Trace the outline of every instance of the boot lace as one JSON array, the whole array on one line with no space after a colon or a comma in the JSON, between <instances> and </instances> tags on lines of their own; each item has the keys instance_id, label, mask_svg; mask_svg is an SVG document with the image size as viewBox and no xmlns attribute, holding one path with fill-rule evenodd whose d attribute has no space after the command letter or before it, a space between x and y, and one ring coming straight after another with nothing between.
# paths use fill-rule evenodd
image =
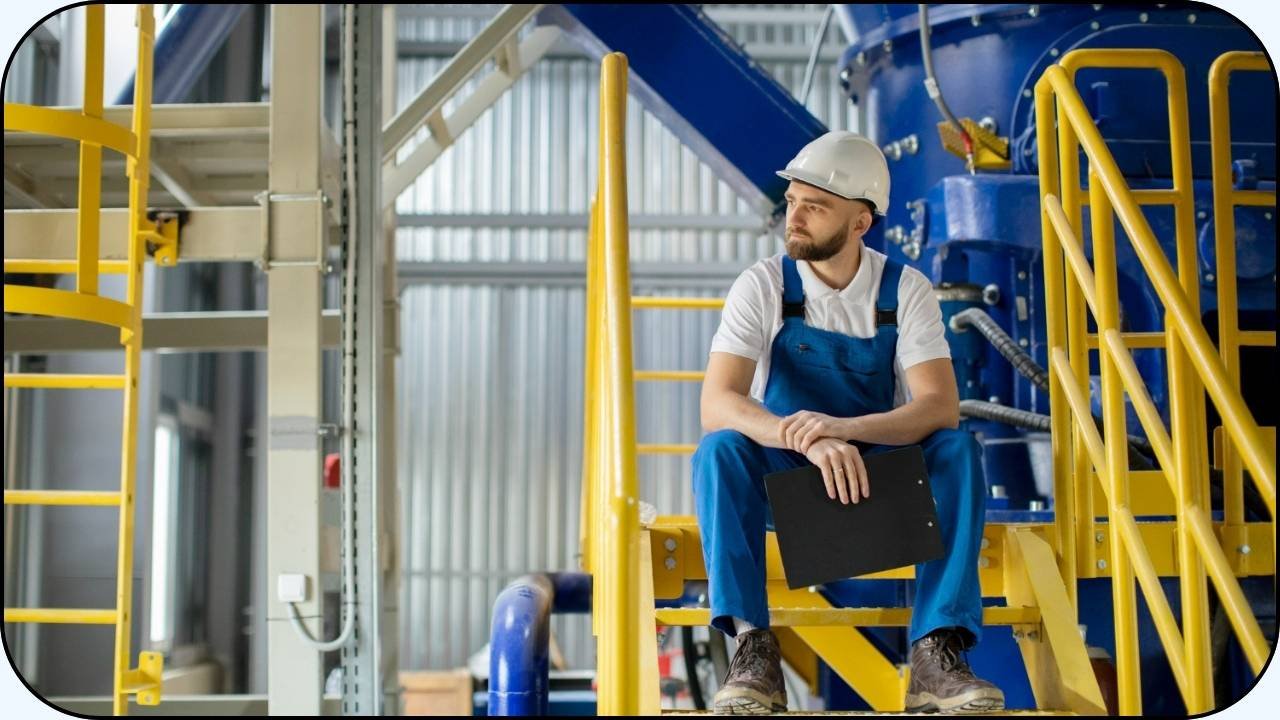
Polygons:
<instances>
[{"instance_id":1,"label":"boot lace","mask_svg":"<svg viewBox=\"0 0 1280 720\"><path fill-rule=\"evenodd\" d=\"M935 645L935 651L941 662L944 671L956 674L967 680L976 678L967 662L967 658L960 640L957 636L952 635L943 639Z\"/></svg>"}]
</instances>

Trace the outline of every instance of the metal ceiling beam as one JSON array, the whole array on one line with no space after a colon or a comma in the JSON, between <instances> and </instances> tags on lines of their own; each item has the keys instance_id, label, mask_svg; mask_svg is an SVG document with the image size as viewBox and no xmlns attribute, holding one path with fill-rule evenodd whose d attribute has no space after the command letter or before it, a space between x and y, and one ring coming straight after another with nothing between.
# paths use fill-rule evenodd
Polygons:
<instances>
[{"instance_id":1,"label":"metal ceiling beam","mask_svg":"<svg viewBox=\"0 0 1280 720\"><path fill-rule=\"evenodd\" d=\"M257 206L247 207L202 207L189 210L180 229L179 261L239 261L250 262L260 259L263 253L262 212ZM4 215L4 259L30 259L73 260L76 256L76 234L77 212L73 210L5 210ZM127 209L104 209L101 214L100 235L101 259L126 261Z\"/></svg>"},{"instance_id":2,"label":"metal ceiling beam","mask_svg":"<svg viewBox=\"0 0 1280 720\"><path fill-rule=\"evenodd\" d=\"M143 350L163 352L211 352L264 350L266 346L267 314L264 310L241 312L207 312L146 314L143 318ZM39 354L116 350L120 347L118 329L103 325L56 318L6 316L4 323L4 344L6 353ZM340 340L340 318L337 310L324 310L321 328L321 343L323 347L336 347Z\"/></svg>"},{"instance_id":3,"label":"metal ceiling beam","mask_svg":"<svg viewBox=\"0 0 1280 720\"><path fill-rule=\"evenodd\" d=\"M410 262L400 261L398 273L401 287L424 284L439 285L474 284L518 286L537 285L583 286L585 282L585 264L581 262L551 262L533 261L487 262L447 261ZM636 286L659 287L705 287L716 288L727 287L746 267L741 263L694 263L632 262L631 277Z\"/></svg>"},{"instance_id":4,"label":"metal ceiling beam","mask_svg":"<svg viewBox=\"0 0 1280 720\"><path fill-rule=\"evenodd\" d=\"M792 43L757 43L743 43L743 48L751 57L762 62L792 62L803 63L807 61L812 48L807 45ZM399 58L430 58L451 57L457 54L465 45L459 41L401 40L396 48ZM543 56L549 59L589 59L588 55L574 44L563 38L553 45ZM836 63L840 58L843 47L830 38L819 54L819 61L826 63Z\"/></svg>"},{"instance_id":5,"label":"metal ceiling beam","mask_svg":"<svg viewBox=\"0 0 1280 720\"><path fill-rule=\"evenodd\" d=\"M269 118L269 103L212 103L208 104L188 104L156 105L151 113L152 137L165 137L176 133L242 134L253 133L267 134ZM132 105L113 105L104 108L103 119L123 127L130 127L132 120ZM11 144L45 144L49 142L48 137L16 132L4 132L6 148ZM78 112L82 109L77 106L55 108Z\"/></svg>"},{"instance_id":6,"label":"metal ceiling beam","mask_svg":"<svg viewBox=\"0 0 1280 720\"><path fill-rule=\"evenodd\" d=\"M587 214L567 213L513 213L509 214L489 213L422 213L397 215L397 227L543 229L586 230ZM753 232L763 234L768 229L760 218L743 215L639 214L628 217L629 227L634 230L675 230Z\"/></svg>"}]
</instances>

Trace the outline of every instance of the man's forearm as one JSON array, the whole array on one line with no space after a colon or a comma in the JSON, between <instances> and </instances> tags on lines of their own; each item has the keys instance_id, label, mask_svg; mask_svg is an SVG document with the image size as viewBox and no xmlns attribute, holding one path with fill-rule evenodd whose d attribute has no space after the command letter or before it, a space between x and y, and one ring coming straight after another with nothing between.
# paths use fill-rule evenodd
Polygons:
<instances>
[{"instance_id":1,"label":"man's forearm","mask_svg":"<svg viewBox=\"0 0 1280 720\"><path fill-rule=\"evenodd\" d=\"M778 427L780 419L750 397L728 390L724 390L705 400L702 412L704 429L708 432L724 429L739 431L764 447L785 448L779 436Z\"/></svg>"},{"instance_id":2,"label":"man's forearm","mask_svg":"<svg viewBox=\"0 0 1280 720\"><path fill-rule=\"evenodd\" d=\"M883 445L905 445L917 443L937 430L958 427L958 406L951 400L943 397L925 396L913 400L888 412L871 414L845 419L844 439Z\"/></svg>"}]
</instances>

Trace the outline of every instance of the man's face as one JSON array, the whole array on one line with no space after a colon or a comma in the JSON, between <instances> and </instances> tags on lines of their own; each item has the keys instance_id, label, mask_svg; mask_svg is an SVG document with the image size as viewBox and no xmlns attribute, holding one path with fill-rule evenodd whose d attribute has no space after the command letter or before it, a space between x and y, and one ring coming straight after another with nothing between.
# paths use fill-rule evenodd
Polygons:
<instances>
[{"instance_id":1,"label":"man's face","mask_svg":"<svg viewBox=\"0 0 1280 720\"><path fill-rule=\"evenodd\" d=\"M870 213L866 205L854 200L848 200L798 181L792 181L785 196L787 202L786 225L786 252L794 259L814 262L828 259L840 252L853 237L860 237L870 225ZM851 228L857 231L851 236Z\"/></svg>"}]
</instances>

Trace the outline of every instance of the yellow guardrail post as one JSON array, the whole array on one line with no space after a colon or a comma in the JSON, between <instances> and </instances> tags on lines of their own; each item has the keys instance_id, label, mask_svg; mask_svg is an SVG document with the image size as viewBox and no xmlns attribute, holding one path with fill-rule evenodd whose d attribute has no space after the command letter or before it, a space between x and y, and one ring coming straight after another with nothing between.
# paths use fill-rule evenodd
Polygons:
<instances>
[{"instance_id":1,"label":"yellow guardrail post","mask_svg":"<svg viewBox=\"0 0 1280 720\"><path fill-rule=\"evenodd\" d=\"M1270 71L1271 67L1262 52L1228 52L1216 59L1209 71L1209 90L1215 249L1217 272L1218 325L1219 351L1229 379L1235 387L1239 387L1241 334L1239 329L1236 261L1234 207L1246 198L1233 188L1230 131L1229 81L1231 73L1238 71ZM1243 476L1240 457L1233 443L1224 438L1222 456L1224 518L1228 527L1244 525ZM1275 206L1275 192L1269 192L1269 204Z\"/></svg>"},{"instance_id":2,"label":"yellow guardrail post","mask_svg":"<svg viewBox=\"0 0 1280 720\"><path fill-rule=\"evenodd\" d=\"M585 317L584 336L583 451L582 472L583 476L580 495L580 567L587 573L594 573L592 542L594 514L593 509L597 447L594 431L597 421L595 392L597 369L596 355L599 320L599 308L596 300L598 280L598 264L595 257L597 203L593 200L589 215L586 255Z\"/></svg>"},{"instance_id":3,"label":"yellow guardrail post","mask_svg":"<svg viewBox=\"0 0 1280 720\"><path fill-rule=\"evenodd\" d=\"M95 296L98 291L98 280L102 149L100 145L81 142L79 152L79 177L77 227L77 258L76 279L78 292ZM101 120L103 114L104 28L105 9L103 5L85 5L85 34L86 48L84 73L83 115Z\"/></svg>"},{"instance_id":4,"label":"yellow guardrail post","mask_svg":"<svg viewBox=\"0 0 1280 720\"><path fill-rule=\"evenodd\" d=\"M606 563L609 567L609 586L600 651L607 656L609 675L601 678L601 714L636 714L639 710L639 641L635 620L638 615L638 554L639 528L632 356L631 306L626 186L625 131L627 89L627 63L624 55L612 52L603 59L601 75L601 128L603 139L600 210L603 227L604 262L603 267L608 322L605 326L609 412L610 463L607 502Z\"/></svg>"},{"instance_id":5,"label":"yellow guardrail post","mask_svg":"<svg viewBox=\"0 0 1280 720\"><path fill-rule=\"evenodd\" d=\"M1080 542L1075 518L1081 513L1092 517L1092 509L1077 507L1072 468L1072 442L1073 432L1063 391L1059 384L1050 382L1051 443L1054 473L1054 517L1058 565L1073 609L1078 613L1077 586L1077 547L1093 548L1092 536ZM1067 349L1065 302L1066 284L1060 240L1048 216L1048 204L1041 203L1042 244L1043 248L1047 339L1050 352ZM1038 171L1042 196L1053 196L1060 192L1057 148L1054 142L1054 111L1052 90L1048 84L1036 83L1035 100L1039 162Z\"/></svg>"},{"instance_id":6,"label":"yellow guardrail post","mask_svg":"<svg viewBox=\"0 0 1280 720\"><path fill-rule=\"evenodd\" d=\"M1123 393L1114 362L1108 354L1101 353L1102 404L1105 439L1105 471L1110 484L1107 494L1110 537L1110 556L1115 625L1118 685L1120 689L1120 713L1125 714L1141 714L1140 655L1136 622L1137 612L1133 568L1121 534L1121 517L1126 513L1129 502L1128 449ZM1114 221L1110 202L1096 176L1091 162L1089 189L1091 225L1098 307L1096 317L1099 333L1119 328L1118 272L1114 236Z\"/></svg>"},{"instance_id":7,"label":"yellow guardrail post","mask_svg":"<svg viewBox=\"0 0 1280 720\"><path fill-rule=\"evenodd\" d=\"M1063 209L1076 235L1082 235L1082 202L1079 177L1078 141L1073 127L1068 123L1059 123L1057 129L1057 158L1060 176L1059 184ZM1086 336L1085 308L1079 284L1069 276L1065 284L1066 344L1074 378L1078 383L1088 386L1089 364ZM1092 577L1097 575L1096 531L1092 480L1077 476L1074 486L1077 561L1084 564L1078 568L1081 576ZM1088 467L1088 457L1084 442L1078 430L1072 428L1072 467L1077 469Z\"/></svg>"}]
</instances>

